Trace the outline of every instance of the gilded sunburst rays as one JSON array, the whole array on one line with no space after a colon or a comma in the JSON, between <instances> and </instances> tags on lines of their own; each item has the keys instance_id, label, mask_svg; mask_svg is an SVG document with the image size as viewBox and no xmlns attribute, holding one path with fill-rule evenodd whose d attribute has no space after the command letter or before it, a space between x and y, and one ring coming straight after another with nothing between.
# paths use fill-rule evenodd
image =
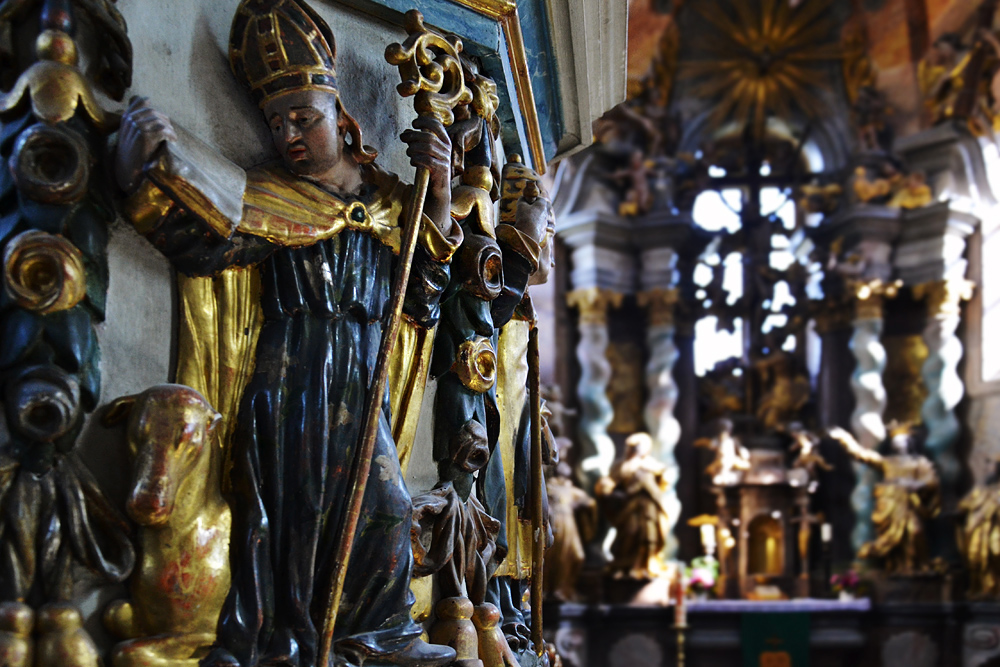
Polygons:
<instances>
[{"instance_id":1,"label":"gilded sunburst rays","mask_svg":"<svg viewBox=\"0 0 1000 667\"><path fill-rule=\"evenodd\" d=\"M829 84L824 66L840 58L840 49L835 39L835 23L827 13L835 0L805 0L793 9L788 0L702 0L691 5L714 29L699 46L699 56L683 64L680 76L695 81L690 94L701 98L718 100L711 117L715 127L730 121L752 125L756 138L763 137L768 116L774 115L787 121L796 107L811 118L822 114L823 106L819 91Z\"/></svg>"}]
</instances>

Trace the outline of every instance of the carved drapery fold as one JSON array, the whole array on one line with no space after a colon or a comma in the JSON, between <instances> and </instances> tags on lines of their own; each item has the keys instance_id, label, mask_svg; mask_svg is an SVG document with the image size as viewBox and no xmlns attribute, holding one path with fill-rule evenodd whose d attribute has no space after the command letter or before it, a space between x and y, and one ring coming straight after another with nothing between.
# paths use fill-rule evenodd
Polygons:
<instances>
[{"instance_id":1,"label":"carved drapery fold","mask_svg":"<svg viewBox=\"0 0 1000 667\"><path fill-rule=\"evenodd\" d=\"M104 318L108 283L107 251L108 225L114 215L102 162L107 135L117 127L118 117L103 110L94 94L97 88L119 100L131 76L131 51L123 21L113 6L35 1L6 6L0 21L0 33L26 35L36 29L35 61L19 74L10 92L0 95L0 156L5 166L0 181L0 199L6 202L0 222L0 252L3 258L4 297L0 299L0 381L9 439L5 437L0 502L0 600L24 602L31 606L73 600L83 566L108 582L121 582L131 573L135 559L126 518L106 497L75 452L86 414L96 409L100 398L99 348L96 327ZM90 56L96 84L79 68L74 15L79 10L104 26L107 37ZM2 63L17 66L17 57Z\"/></svg>"}]
</instances>

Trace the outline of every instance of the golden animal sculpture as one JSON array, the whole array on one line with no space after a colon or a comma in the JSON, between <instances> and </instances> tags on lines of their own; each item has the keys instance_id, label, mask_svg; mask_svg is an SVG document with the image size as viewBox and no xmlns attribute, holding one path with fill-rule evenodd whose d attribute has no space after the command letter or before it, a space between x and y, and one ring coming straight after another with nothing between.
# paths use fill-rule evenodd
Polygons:
<instances>
[{"instance_id":1,"label":"golden animal sculpture","mask_svg":"<svg viewBox=\"0 0 1000 667\"><path fill-rule=\"evenodd\" d=\"M125 640L114 649L113 667L194 667L215 639L217 618L230 586L229 539L232 522L230 508L221 495L222 450L214 437L221 417L198 392L183 385L157 385L137 395L116 399L104 417L105 424L121 423L127 416L127 442L133 462L133 477L127 508L130 517L140 525L141 566L131 580L132 602L118 601L111 605L104 616L110 631Z\"/></svg>"}]
</instances>

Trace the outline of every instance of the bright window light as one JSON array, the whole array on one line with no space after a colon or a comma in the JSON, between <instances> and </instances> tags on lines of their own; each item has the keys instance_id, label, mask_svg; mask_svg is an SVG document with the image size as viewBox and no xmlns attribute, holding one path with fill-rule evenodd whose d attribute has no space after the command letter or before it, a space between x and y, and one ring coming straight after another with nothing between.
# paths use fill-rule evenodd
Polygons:
<instances>
[{"instance_id":1,"label":"bright window light","mask_svg":"<svg viewBox=\"0 0 1000 667\"><path fill-rule=\"evenodd\" d=\"M695 371L698 376L702 376L719 362L732 358L738 358L742 356L742 319L736 319L733 333L716 330L717 322L717 316L704 317L696 323L694 345Z\"/></svg>"},{"instance_id":2,"label":"bright window light","mask_svg":"<svg viewBox=\"0 0 1000 667\"><path fill-rule=\"evenodd\" d=\"M707 190L698 195L695 201L693 212L694 220L699 226L708 231L718 231L725 230L732 233L738 230L741 226L741 220L738 212L742 205L742 195L740 189L727 189L720 193L713 190Z\"/></svg>"},{"instance_id":3,"label":"bright window light","mask_svg":"<svg viewBox=\"0 0 1000 667\"><path fill-rule=\"evenodd\" d=\"M782 222L782 226L786 229L791 230L796 228L796 209L794 201L778 188L774 187L769 187L761 189L761 204L763 213L776 215Z\"/></svg>"},{"instance_id":4,"label":"bright window light","mask_svg":"<svg viewBox=\"0 0 1000 667\"><path fill-rule=\"evenodd\" d=\"M789 284L784 280L777 282L774 286L774 297L771 306L771 310L777 312L781 310L785 305L791 306L796 304L796 300L792 297Z\"/></svg>"},{"instance_id":5,"label":"bright window light","mask_svg":"<svg viewBox=\"0 0 1000 667\"><path fill-rule=\"evenodd\" d=\"M729 305L735 304L743 295L743 269L742 254L738 253L731 253L726 257L723 281L723 287L729 294L727 301Z\"/></svg>"},{"instance_id":6,"label":"bright window light","mask_svg":"<svg viewBox=\"0 0 1000 667\"><path fill-rule=\"evenodd\" d=\"M795 258L793 254L787 250L779 250L770 253L770 257L769 262L772 267L780 271L784 271L795 262Z\"/></svg>"},{"instance_id":7,"label":"bright window light","mask_svg":"<svg viewBox=\"0 0 1000 667\"><path fill-rule=\"evenodd\" d=\"M982 342L982 380L987 382L1000 380L1000 345L992 344L996 339L996 334L1000 329L1000 263L995 259L1000 251L1000 224L989 231L983 230L981 262Z\"/></svg>"},{"instance_id":8,"label":"bright window light","mask_svg":"<svg viewBox=\"0 0 1000 667\"><path fill-rule=\"evenodd\" d=\"M703 263L699 263L694 270L693 279L696 284L702 287L705 287L709 285L712 279L713 275L712 269L707 265Z\"/></svg>"}]
</instances>

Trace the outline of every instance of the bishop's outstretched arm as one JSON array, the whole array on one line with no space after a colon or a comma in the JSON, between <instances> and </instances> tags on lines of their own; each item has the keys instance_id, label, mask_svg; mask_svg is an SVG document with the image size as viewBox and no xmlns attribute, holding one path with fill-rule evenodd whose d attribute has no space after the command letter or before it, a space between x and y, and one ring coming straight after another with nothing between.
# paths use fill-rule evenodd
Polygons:
<instances>
[{"instance_id":1,"label":"bishop's outstretched arm","mask_svg":"<svg viewBox=\"0 0 1000 667\"><path fill-rule=\"evenodd\" d=\"M881 467L884 461L883 457L877 452L863 446L855 439L851 433L840 427L834 427L827 430L828 435L839 442L845 449L851 457L861 462L876 466Z\"/></svg>"}]
</instances>

